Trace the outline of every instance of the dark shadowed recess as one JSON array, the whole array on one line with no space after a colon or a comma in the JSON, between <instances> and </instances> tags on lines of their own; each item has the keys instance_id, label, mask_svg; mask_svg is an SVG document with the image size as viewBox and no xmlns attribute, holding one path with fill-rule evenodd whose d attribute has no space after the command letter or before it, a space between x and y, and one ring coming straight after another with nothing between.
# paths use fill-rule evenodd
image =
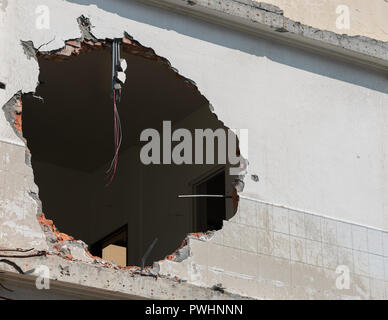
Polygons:
<instances>
[{"instance_id":1,"label":"dark shadowed recess","mask_svg":"<svg viewBox=\"0 0 388 320\"><path fill-rule=\"evenodd\" d=\"M145 264L164 258L179 246L188 233L220 229L224 220L234 215L233 200L228 198L211 199L179 199L178 194L194 194L201 191L231 196L235 177L228 175L228 165L142 165L139 156L142 145L139 140L141 131L149 127L161 131L163 119L172 121L173 127L193 130L197 128L226 129L209 108L209 103L194 86L189 85L165 64L138 56L122 53L128 64L127 79L122 91L122 98L119 108L123 132L123 139L116 177L110 187L105 186L105 173L113 156L113 108L111 96L111 56L109 47L87 53L66 61L57 61L40 58L40 83L35 94L44 100L27 95L23 96L23 134L31 151L35 179L46 216L53 220L60 230L86 242L105 258L121 264L138 265L151 243L158 239Z\"/></svg>"}]
</instances>

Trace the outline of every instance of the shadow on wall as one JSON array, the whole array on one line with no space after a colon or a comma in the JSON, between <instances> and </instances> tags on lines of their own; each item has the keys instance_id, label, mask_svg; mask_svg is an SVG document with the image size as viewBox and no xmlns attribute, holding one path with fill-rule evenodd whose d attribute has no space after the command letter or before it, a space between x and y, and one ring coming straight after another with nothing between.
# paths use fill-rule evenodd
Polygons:
<instances>
[{"instance_id":1,"label":"shadow on wall","mask_svg":"<svg viewBox=\"0 0 388 320\"><path fill-rule=\"evenodd\" d=\"M304 50L284 45L275 41L266 40L252 35L242 33L231 29L176 13L139 2L135 0L117 0L113 1L101 0L66 0L69 2L84 5L94 4L99 8L103 10L131 20L150 25L163 29L176 31L177 33L225 47L237 50L260 57L265 57L272 61L288 66L342 81L348 82L360 86L385 93L388 93L388 88L386 84L386 78L384 74L371 69L361 68L350 63L345 63L341 61ZM126 31L131 34L130 30Z\"/></svg>"}]
</instances>

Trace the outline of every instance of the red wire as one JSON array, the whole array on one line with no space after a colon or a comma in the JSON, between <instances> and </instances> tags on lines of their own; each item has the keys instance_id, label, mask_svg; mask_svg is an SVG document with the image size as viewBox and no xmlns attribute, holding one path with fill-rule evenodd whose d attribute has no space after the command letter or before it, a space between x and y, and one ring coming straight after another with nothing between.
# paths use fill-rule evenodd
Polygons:
<instances>
[{"instance_id":1,"label":"red wire","mask_svg":"<svg viewBox=\"0 0 388 320\"><path fill-rule=\"evenodd\" d=\"M110 177L108 182L105 186L109 186L112 182L115 176L117 168L118 161L119 143L119 137L120 133L119 130L119 126L117 114L118 113L116 103L116 93L114 89L113 91L113 98L114 104L113 102L114 120L114 152L115 150L114 156L111 167L107 172Z\"/></svg>"}]
</instances>

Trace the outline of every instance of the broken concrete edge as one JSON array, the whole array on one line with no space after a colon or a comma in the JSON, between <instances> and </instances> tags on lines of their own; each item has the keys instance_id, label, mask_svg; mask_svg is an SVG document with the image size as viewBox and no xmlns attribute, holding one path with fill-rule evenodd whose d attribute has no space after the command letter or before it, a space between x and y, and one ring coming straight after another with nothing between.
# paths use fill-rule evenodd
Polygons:
<instances>
[{"instance_id":1,"label":"broken concrete edge","mask_svg":"<svg viewBox=\"0 0 388 320\"><path fill-rule=\"evenodd\" d=\"M112 39L99 39L93 38L93 40L89 40L86 38L79 38L75 39L66 40L64 47L51 51L43 51L36 49L31 49L33 46L32 42L27 45L25 40L23 43L23 47L28 46L29 50L25 50L27 57L31 57L30 53L34 50L34 58L41 58L49 60L56 60L60 61L69 59L96 49L100 49L111 48ZM122 39L122 50L127 53L132 54L147 59L156 61L164 65L173 71L178 78L184 81L185 84L193 88L201 94L198 89L195 82L179 74L178 70L173 67L169 61L165 58L158 56L153 49L145 47L131 37L125 32L125 35Z\"/></svg>"},{"instance_id":2,"label":"broken concrete edge","mask_svg":"<svg viewBox=\"0 0 388 320\"><path fill-rule=\"evenodd\" d=\"M215 231L206 231L208 232L189 233L186 237L182 242L181 246L177 248L174 252L169 255L163 260L156 262L154 262L154 268L158 267L158 263L165 260L168 260L176 262L181 262L186 259L190 256L190 252L189 243L190 239L196 239L204 241L208 241L211 240L214 235Z\"/></svg>"},{"instance_id":3,"label":"broken concrete edge","mask_svg":"<svg viewBox=\"0 0 388 320\"><path fill-rule=\"evenodd\" d=\"M27 146L26 140L23 136L22 131L22 94L20 90L7 102L6 102L2 108L4 112L6 120L7 120L17 137L20 138L26 147L25 154L25 162L27 166L32 167L31 162L31 154Z\"/></svg>"},{"instance_id":4,"label":"broken concrete edge","mask_svg":"<svg viewBox=\"0 0 388 320\"><path fill-rule=\"evenodd\" d=\"M45 254L51 254L58 255L65 259L77 261L77 260L91 262L102 265L106 267L111 268L130 270L136 270L141 268L135 267L121 267L109 262L104 261L99 257L92 256L87 249L87 245L82 240L76 240L72 237L64 233L61 233L55 226L52 220L47 220L44 214L41 201L38 194L36 192L29 190L28 194L37 204L37 219L44 233L49 249ZM22 126L22 93L18 92L2 107L7 120L19 138L23 140L25 147L25 164L30 167L32 167L31 160L31 153L27 146L27 140L23 137Z\"/></svg>"},{"instance_id":5,"label":"broken concrete edge","mask_svg":"<svg viewBox=\"0 0 388 320\"><path fill-rule=\"evenodd\" d=\"M98 257L94 257L88 252L86 243L58 231L52 220L48 220L42 212L38 220L43 229L47 239L51 244L50 249L46 251L29 250L27 254L23 252L15 252L10 255L1 255L17 265L27 275L33 274L40 277L38 270L42 265L47 266L50 271L49 279L56 281L79 285L92 288L101 289L128 295L132 298L173 299L251 299L251 298L229 292L223 288L215 287L199 287L175 276L159 275L158 261L154 263L154 267L146 267L143 271L138 267L122 267L105 261ZM197 239L203 241L210 241L215 232L207 232L205 233L191 233L174 253L165 259L181 262L189 257L189 239ZM141 285L136 288L140 290L149 289L149 292L133 292L133 282L137 282L143 278L151 279L140 282L150 282L150 286ZM175 289L170 297L166 297L169 291L164 289L159 292L156 288L161 287L160 282L167 287L172 285ZM16 273L14 269L6 265L0 264L0 270ZM180 295L176 291L176 284L180 285L178 291L185 291L187 295ZM86 278L91 274L96 274L98 278L91 280ZM198 292L198 294L187 294L188 290ZM125 281L128 285L121 285ZM80 249L74 254L76 248ZM115 272L113 277L111 272ZM108 278L105 283L104 278ZM157 280L158 285L154 284Z\"/></svg>"},{"instance_id":6,"label":"broken concrete edge","mask_svg":"<svg viewBox=\"0 0 388 320\"><path fill-rule=\"evenodd\" d=\"M291 45L329 54L342 57L353 62L371 65L380 69L388 69L388 43L363 36L352 36L319 29L298 22L284 16L282 10L274 5L248 0L194 0L190 1L184 0L138 0L144 3L171 10L229 27L235 29L286 42Z\"/></svg>"},{"instance_id":7,"label":"broken concrete edge","mask_svg":"<svg viewBox=\"0 0 388 320\"><path fill-rule=\"evenodd\" d=\"M38 194L36 192L29 190L28 194L37 204L37 219L45 235L47 243L50 249L46 254L59 254L63 259L86 261L103 265L110 268L133 270L141 269L138 267L121 267L109 262L104 261L99 257L92 256L87 249L87 245L82 240L76 240L72 237L64 233L61 233L55 226L52 220L47 220L44 214L41 201ZM31 153L27 146L27 142L23 135L22 128L22 93L18 91L3 107L6 119L9 123L16 134L24 143L25 147L25 164L30 167L32 167L31 160Z\"/></svg>"},{"instance_id":8,"label":"broken concrete edge","mask_svg":"<svg viewBox=\"0 0 388 320\"><path fill-rule=\"evenodd\" d=\"M3 109L5 116L6 120L10 123L13 130L16 135L25 142L26 142L22 134L22 118L21 120L22 105L21 92L19 91L7 102L5 104L2 109Z\"/></svg>"},{"instance_id":9,"label":"broken concrete edge","mask_svg":"<svg viewBox=\"0 0 388 320\"><path fill-rule=\"evenodd\" d=\"M32 41L21 41L25 52L29 60L33 52L36 60L40 57L51 60L65 60L65 59L77 56L82 53L86 53L91 50L103 48L111 48L113 40L108 38L102 39L97 39L91 32L92 25L90 19L82 15L77 19L81 32L81 38L71 39L65 41L64 47L51 51L47 51L39 50L44 44L37 49L35 49ZM174 68L168 59L161 56L157 55L155 51L151 48L143 46L140 42L134 39L128 32L124 31L122 39L122 48L124 52L155 61L165 66L173 71L177 78L183 80L186 85L192 88L196 91L208 101L199 89L195 81L180 74L178 69ZM241 169L241 174L235 182L235 187L237 187L238 191L242 191L244 187L244 180L246 173L246 169L248 165L248 161L244 158L242 160L243 165ZM216 118L219 121L225 126L223 120L218 117L212 104L209 101L209 108Z\"/></svg>"},{"instance_id":10,"label":"broken concrete edge","mask_svg":"<svg viewBox=\"0 0 388 320\"><path fill-rule=\"evenodd\" d=\"M201 287L182 281L164 276L152 277L140 273L126 272L112 268L105 268L101 265L88 263L69 259L64 259L58 255L47 253L49 254L39 256L20 259L16 258L9 258L9 260L17 264L21 269L26 271L25 274L19 274L9 265L0 263L0 280L6 282L10 278L17 278L23 282L28 282L33 286L47 276L50 281L50 289L60 286L63 287L71 287L75 291L85 292L93 290L97 293L104 294L115 293L126 299L179 299L208 300L226 300L253 299L225 291L221 291L216 288ZM49 268L49 274L39 274L42 266Z\"/></svg>"},{"instance_id":11,"label":"broken concrete edge","mask_svg":"<svg viewBox=\"0 0 388 320\"><path fill-rule=\"evenodd\" d=\"M176 262L181 262L189 257L190 253L189 241L192 237L204 241L210 241L215 232L211 231L204 233L192 233L188 235L179 248L163 260L157 261L151 266L147 266L142 270L137 266L119 266L111 262L104 261L102 258L94 256L88 251L88 246L81 240L75 240L73 237L59 231L55 226L53 221L46 218L43 212L42 204L38 194L29 190L29 196L36 202L38 207L37 216L38 221L45 235L47 243L49 247L49 251L41 253L46 256L53 255L65 260L87 264L91 264L109 269L128 271L132 276L136 274L158 278L163 278L181 282L177 277L172 277L159 274L159 263L165 260L172 260ZM79 19L79 24L83 24L84 30L80 39L73 39L65 41L65 46L59 49L49 52L41 51L35 48L32 41L21 41L25 53L28 59L34 58L37 62L39 58L54 60L65 60L96 49L103 49L111 46L112 39L98 40L91 33L88 26L91 22L84 17ZM24 143L26 150L26 165L32 168L31 159L31 154L27 146L27 142L23 135L22 128L22 97L25 95L31 95L37 99L33 92L23 93L19 90L3 107L7 119L16 134ZM172 70L178 78L182 79L187 85L192 87L201 94L194 81L191 80L179 74L178 70L172 67L169 61L165 58L158 56L153 49L144 47L137 41L132 38L128 33L124 32L124 36L122 39L122 48L125 52L156 61L163 64ZM241 175L236 183L234 190L233 197L235 205L235 213L237 212L238 202L238 191L242 191L244 175ZM222 293L229 294L216 288L208 288L209 290L218 291ZM213 109L213 114L218 118Z\"/></svg>"}]
</instances>

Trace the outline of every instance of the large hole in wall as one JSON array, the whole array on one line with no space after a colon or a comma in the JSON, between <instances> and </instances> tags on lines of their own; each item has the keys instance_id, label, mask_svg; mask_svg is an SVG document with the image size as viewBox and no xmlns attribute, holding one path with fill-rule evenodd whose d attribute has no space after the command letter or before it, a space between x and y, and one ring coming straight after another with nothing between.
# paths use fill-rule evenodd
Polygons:
<instances>
[{"instance_id":1,"label":"large hole in wall","mask_svg":"<svg viewBox=\"0 0 388 320\"><path fill-rule=\"evenodd\" d=\"M216 164L144 165L140 160L140 151L145 142L138 141L142 130L152 127L162 133L162 121L172 120L172 129L185 128L191 131L201 128L226 129L209 108L209 102L198 91L194 85L190 85L172 69L157 60L135 55L128 51L122 51L121 55L128 62L127 80L123 87L122 98L119 108L123 132L123 138L116 176L111 185L106 187L106 173L113 155L113 109L111 95L111 50L109 46L59 62L48 55L39 57L40 73L40 82L35 95L42 97L44 101L28 95L23 96L23 133L32 155L32 163L35 179L45 215L62 231L86 242L93 253L120 264L139 265L144 254L154 239L159 239L147 259L147 264L164 258L178 247L188 233L221 229L222 222L235 214L236 198L177 198L183 194L217 194L233 196L236 177L229 175L229 164L223 165Z\"/></svg>"}]
</instances>

